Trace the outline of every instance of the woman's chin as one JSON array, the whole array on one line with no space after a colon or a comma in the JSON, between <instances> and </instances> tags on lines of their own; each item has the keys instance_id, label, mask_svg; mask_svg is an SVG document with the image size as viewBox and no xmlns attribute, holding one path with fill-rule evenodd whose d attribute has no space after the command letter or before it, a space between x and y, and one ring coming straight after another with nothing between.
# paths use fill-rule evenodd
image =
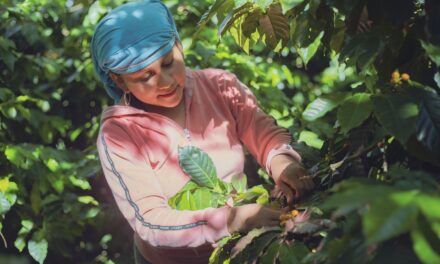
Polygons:
<instances>
[{"instance_id":1,"label":"woman's chin","mask_svg":"<svg viewBox=\"0 0 440 264\"><path fill-rule=\"evenodd\" d=\"M176 107L182 102L183 98L183 89L181 88L177 88L174 92L168 95L164 96L159 96L158 99L160 99L161 102L161 106L167 108L172 108Z\"/></svg>"}]
</instances>

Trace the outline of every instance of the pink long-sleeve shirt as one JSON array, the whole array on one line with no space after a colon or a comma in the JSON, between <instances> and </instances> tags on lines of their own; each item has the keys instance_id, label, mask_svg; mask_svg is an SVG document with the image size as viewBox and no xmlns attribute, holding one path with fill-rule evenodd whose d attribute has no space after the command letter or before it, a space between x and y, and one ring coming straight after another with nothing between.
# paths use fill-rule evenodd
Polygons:
<instances>
[{"instance_id":1,"label":"pink long-sleeve shirt","mask_svg":"<svg viewBox=\"0 0 440 264\"><path fill-rule=\"evenodd\" d=\"M255 98L251 91L232 74L225 71L216 69L194 70L186 69L186 78L184 92L186 123L184 128L169 118L159 114L148 112L129 106L116 105L106 108L102 115L100 132L97 141L97 145L104 174L120 210L135 232L135 242L142 255L152 263L207 263L215 242L229 234L227 224L228 206L194 211L181 211L173 209L168 205L168 199L175 195L190 179L179 166L178 155L178 145L193 145L205 151L212 159L216 167L218 177L227 182L231 181L232 176L243 172L244 164L244 147L254 156L260 165L270 172L270 161L277 154L288 154L300 161L299 155L290 146L291 137L287 130L276 126L274 119L263 112L258 106Z\"/></svg>"}]
</instances>

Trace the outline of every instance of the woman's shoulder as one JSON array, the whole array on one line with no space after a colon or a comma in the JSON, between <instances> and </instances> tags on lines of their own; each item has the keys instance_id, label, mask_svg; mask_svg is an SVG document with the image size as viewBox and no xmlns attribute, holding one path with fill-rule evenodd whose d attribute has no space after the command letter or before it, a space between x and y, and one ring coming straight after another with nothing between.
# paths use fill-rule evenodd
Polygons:
<instances>
[{"instance_id":1,"label":"woman's shoulder","mask_svg":"<svg viewBox=\"0 0 440 264\"><path fill-rule=\"evenodd\" d=\"M233 74L226 70L218 68L206 68L202 69L188 69L193 78L204 78L212 80L222 78L224 78Z\"/></svg>"},{"instance_id":2,"label":"woman's shoulder","mask_svg":"<svg viewBox=\"0 0 440 264\"><path fill-rule=\"evenodd\" d=\"M236 78L235 74L223 69L217 68L207 68L203 69L190 70L191 78L197 83L202 86L206 88L211 88L217 91L222 90L229 86L228 84L235 83Z\"/></svg>"}]
</instances>

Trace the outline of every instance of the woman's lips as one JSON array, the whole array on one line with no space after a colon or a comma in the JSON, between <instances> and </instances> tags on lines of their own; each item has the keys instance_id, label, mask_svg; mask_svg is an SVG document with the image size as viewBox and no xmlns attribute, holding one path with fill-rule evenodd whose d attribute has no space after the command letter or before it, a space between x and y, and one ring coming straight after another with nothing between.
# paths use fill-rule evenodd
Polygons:
<instances>
[{"instance_id":1,"label":"woman's lips","mask_svg":"<svg viewBox=\"0 0 440 264\"><path fill-rule=\"evenodd\" d=\"M164 97L169 97L173 96L176 92L177 90L177 86L168 93L161 95L159 96Z\"/></svg>"}]
</instances>

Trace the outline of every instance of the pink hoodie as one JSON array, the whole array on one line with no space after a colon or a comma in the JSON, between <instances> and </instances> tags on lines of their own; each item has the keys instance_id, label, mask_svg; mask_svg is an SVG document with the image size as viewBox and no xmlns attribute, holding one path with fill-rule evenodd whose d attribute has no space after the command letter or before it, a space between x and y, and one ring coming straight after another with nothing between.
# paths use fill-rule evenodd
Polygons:
<instances>
[{"instance_id":1,"label":"pink hoodie","mask_svg":"<svg viewBox=\"0 0 440 264\"><path fill-rule=\"evenodd\" d=\"M171 119L159 114L148 112L129 106L116 105L107 108L102 115L101 128L97 141L98 150L104 173L109 186L122 213L135 232L135 242L142 255L152 263L207 263L215 242L229 234L227 224L228 206L194 211L181 211L170 208L167 202L169 198L176 194L190 179L179 166L177 154L178 146L193 145L202 149L211 157L217 169L217 176L228 183L233 176L243 172L244 162L243 145L252 153L260 165L270 172L270 161L277 154L288 154L300 161L299 155L290 146L291 137L287 130L276 126L274 119L263 112L257 105L256 99L249 89L238 80L235 75L219 69L194 70L186 69L186 81L184 91L186 125L184 129Z\"/></svg>"}]
</instances>

